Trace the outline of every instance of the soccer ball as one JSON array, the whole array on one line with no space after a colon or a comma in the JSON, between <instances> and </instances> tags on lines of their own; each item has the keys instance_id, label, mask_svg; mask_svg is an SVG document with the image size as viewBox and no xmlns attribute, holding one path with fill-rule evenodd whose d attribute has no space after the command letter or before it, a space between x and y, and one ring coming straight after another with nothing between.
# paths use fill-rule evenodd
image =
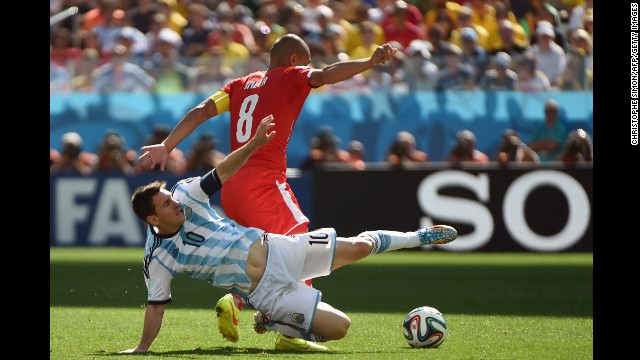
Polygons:
<instances>
[{"instance_id":1,"label":"soccer ball","mask_svg":"<svg viewBox=\"0 0 640 360\"><path fill-rule=\"evenodd\" d=\"M408 313L403 322L403 334L409 345L415 348L435 348L442 344L446 337L448 332L448 328L445 320L441 312L433 307L425 306L421 306Z\"/></svg>"}]
</instances>

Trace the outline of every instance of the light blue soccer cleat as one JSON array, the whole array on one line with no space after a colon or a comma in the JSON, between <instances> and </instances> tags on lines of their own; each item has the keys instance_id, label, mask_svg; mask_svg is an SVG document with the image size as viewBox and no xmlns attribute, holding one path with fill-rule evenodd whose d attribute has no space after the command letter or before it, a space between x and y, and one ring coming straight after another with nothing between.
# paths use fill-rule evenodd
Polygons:
<instances>
[{"instance_id":1,"label":"light blue soccer cleat","mask_svg":"<svg viewBox=\"0 0 640 360\"><path fill-rule=\"evenodd\" d=\"M428 245L445 244L454 241L457 237L457 233L456 229L450 226L444 225L435 225L428 228L422 229L417 230L420 240L421 245Z\"/></svg>"}]
</instances>

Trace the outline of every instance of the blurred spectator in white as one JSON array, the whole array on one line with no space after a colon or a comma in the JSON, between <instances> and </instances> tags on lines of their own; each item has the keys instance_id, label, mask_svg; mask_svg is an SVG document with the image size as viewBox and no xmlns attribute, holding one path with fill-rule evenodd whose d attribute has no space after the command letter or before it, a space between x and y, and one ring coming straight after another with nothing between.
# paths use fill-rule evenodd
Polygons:
<instances>
[{"instance_id":1,"label":"blurred spectator in white","mask_svg":"<svg viewBox=\"0 0 640 360\"><path fill-rule=\"evenodd\" d=\"M536 25L539 21L544 20L542 10L543 12L543 8L551 14L555 19L554 24L560 24L561 20L557 9L546 0L529 0L529 9L525 12L524 19L526 22L529 33L530 41L536 35L534 34L536 27Z\"/></svg>"},{"instance_id":2,"label":"blurred spectator in white","mask_svg":"<svg viewBox=\"0 0 640 360\"><path fill-rule=\"evenodd\" d=\"M217 142L214 135L211 133L206 132L201 134L193 144L187 155L187 165L186 167L187 171L197 173L204 173L210 171L217 166L227 155L217 149Z\"/></svg>"},{"instance_id":3,"label":"blurred spectator in white","mask_svg":"<svg viewBox=\"0 0 640 360\"><path fill-rule=\"evenodd\" d=\"M62 147L61 151L50 166L50 173L56 173L79 174L84 176L91 175L97 162L97 155L83 150L83 140L77 132L67 132L62 137Z\"/></svg>"},{"instance_id":4,"label":"blurred spectator in white","mask_svg":"<svg viewBox=\"0 0 640 360\"><path fill-rule=\"evenodd\" d=\"M321 15L327 15L332 18L333 14L333 10L326 4L328 2L325 0L308 0L302 3L304 7L302 25L302 31L309 33L321 33L320 25L318 20Z\"/></svg>"},{"instance_id":5,"label":"blurred spectator in white","mask_svg":"<svg viewBox=\"0 0 640 360\"><path fill-rule=\"evenodd\" d=\"M95 172L100 173L117 173L126 175L130 175L134 174L134 165L137 158L136 152L132 150L128 150L125 146L125 140L117 131L109 130L103 135L103 140L99 146L98 153L98 159Z\"/></svg>"},{"instance_id":6,"label":"blurred spectator in white","mask_svg":"<svg viewBox=\"0 0 640 360\"><path fill-rule=\"evenodd\" d=\"M518 79L518 75L514 71L510 69L512 59L506 52L498 52L493 58L494 67L486 70L480 82L481 89L488 91L512 91L516 90L516 86Z\"/></svg>"},{"instance_id":7,"label":"blurred spectator in white","mask_svg":"<svg viewBox=\"0 0 640 360\"><path fill-rule=\"evenodd\" d=\"M586 14L593 12L593 0L584 0L581 4L574 7L571 10L568 27L571 32L573 32L578 29L584 28L584 19Z\"/></svg>"},{"instance_id":8,"label":"blurred spectator in white","mask_svg":"<svg viewBox=\"0 0 640 360\"><path fill-rule=\"evenodd\" d=\"M394 140L390 145L384 161L390 164L395 169L402 169L406 167L406 165L414 163L426 163L430 160L426 152L417 149L415 137L409 131L398 131Z\"/></svg>"},{"instance_id":9,"label":"blurred spectator in white","mask_svg":"<svg viewBox=\"0 0 640 360\"><path fill-rule=\"evenodd\" d=\"M307 158L300 167L303 170L309 170L321 168L323 164L336 162L345 163L349 162L350 158L349 153L339 147L340 139L335 134L332 128L328 126L324 126L319 128L316 136L311 139L309 152Z\"/></svg>"},{"instance_id":10,"label":"blurred spectator in white","mask_svg":"<svg viewBox=\"0 0 640 360\"><path fill-rule=\"evenodd\" d=\"M180 34L168 26L167 16L164 14L159 12L154 15L153 20L150 26L150 31L145 34L147 38L148 46L147 53L147 57L154 53L158 51L157 47L159 42L157 40L161 32L164 36L174 38L181 38Z\"/></svg>"},{"instance_id":11,"label":"blurred spectator in white","mask_svg":"<svg viewBox=\"0 0 640 360\"><path fill-rule=\"evenodd\" d=\"M461 62L471 65L474 71L474 82L478 84L488 65L489 58L485 49L477 43L478 39L477 35L474 29L470 27L466 27L461 29L460 30L461 49L462 51Z\"/></svg>"},{"instance_id":12,"label":"blurred spectator in white","mask_svg":"<svg viewBox=\"0 0 640 360\"><path fill-rule=\"evenodd\" d=\"M356 140L353 140L348 143L347 150L349 154L349 161L354 169L359 170L366 170L366 163L364 160L364 156L365 150L364 146L361 142Z\"/></svg>"},{"instance_id":13,"label":"blurred spectator in white","mask_svg":"<svg viewBox=\"0 0 640 360\"><path fill-rule=\"evenodd\" d=\"M555 100L550 99L545 102L544 111L544 124L533 129L531 137L527 145L538 154L543 162L556 160L562 151L562 145L567 138L568 132L567 128L563 122L558 121L559 105Z\"/></svg>"},{"instance_id":14,"label":"blurred spectator in white","mask_svg":"<svg viewBox=\"0 0 640 360\"><path fill-rule=\"evenodd\" d=\"M568 45L566 33L561 29L560 24L555 22L555 17L550 13L548 9L543 7L540 13L540 19L536 25L536 31L540 25L542 22L546 27L550 26L553 30L553 39L555 43L559 45L562 49L566 51L568 49ZM531 45L537 44L538 40L538 36L537 31L536 32L534 37L531 40Z\"/></svg>"},{"instance_id":15,"label":"blurred spectator in white","mask_svg":"<svg viewBox=\"0 0 640 360\"><path fill-rule=\"evenodd\" d=\"M157 44L157 52L151 55L150 59L146 61L143 68L156 80L154 91L158 93L180 93L191 89L192 78L190 70L187 66L179 62L179 52L178 48L181 43L180 37L171 32L160 31L156 40Z\"/></svg>"},{"instance_id":16,"label":"blurred spectator in white","mask_svg":"<svg viewBox=\"0 0 640 360\"><path fill-rule=\"evenodd\" d=\"M189 24L184 30L182 34L183 45L181 49L181 54L183 57L192 58L200 56L206 51L207 47L208 37L214 26L214 24L209 18L210 11L205 5L198 3L192 3L189 8Z\"/></svg>"},{"instance_id":17,"label":"blurred spectator in white","mask_svg":"<svg viewBox=\"0 0 640 360\"><path fill-rule=\"evenodd\" d=\"M145 34L133 27L129 26L123 26L116 38L116 45L119 44L126 46L129 54L129 61L139 65L143 63L145 57L148 53L148 40Z\"/></svg>"},{"instance_id":18,"label":"blurred spectator in white","mask_svg":"<svg viewBox=\"0 0 640 360\"><path fill-rule=\"evenodd\" d=\"M454 44L462 47L461 34L462 29L466 28L470 28L475 31L477 40L476 41L479 46L486 50L490 49L489 38L489 33L487 29L480 25L472 22L472 14L473 12L471 8L466 6L462 6L460 10L458 17L458 28L454 29L451 34L450 42ZM497 24L495 27L497 28Z\"/></svg>"},{"instance_id":19,"label":"blurred spectator in white","mask_svg":"<svg viewBox=\"0 0 640 360\"><path fill-rule=\"evenodd\" d=\"M496 157L496 161L502 164L506 164L516 162L523 162L540 163L540 157L522 141L518 133L511 129L508 129L503 132Z\"/></svg>"},{"instance_id":20,"label":"blurred spectator in white","mask_svg":"<svg viewBox=\"0 0 640 360\"><path fill-rule=\"evenodd\" d=\"M489 158L487 155L476 148L476 138L474 133L466 129L458 132L456 136L456 141L452 147L449 155L446 160L450 161L453 164L468 163L485 164L489 163Z\"/></svg>"},{"instance_id":21,"label":"blurred spectator in white","mask_svg":"<svg viewBox=\"0 0 640 360\"><path fill-rule=\"evenodd\" d=\"M408 84L410 92L421 91L433 91L436 87L439 69L431 60L432 56L429 50L431 44L424 40L415 40L410 43L409 47L406 51L407 55L403 65L404 73L404 81Z\"/></svg>"},{"instance_id":22,"label":"blurred spectator in white","mask_svg":"<svg viewBox=\"0 0 640 360\"><path fill-rule=\"evenodd\" d=\"M588 133L582 129L578 129L570 132L565 143L561 154L557 160L566 164L585 163L593 162L593 147L591 139Z\"/></svg>"},{"instance_id":23,"label":"blurred spectator in white","mask_svg":"<svg viewBox=\"0 0 640 360\"><path fill-rule=\"evenodd\" d=\"M96 69L94 73L93 86L93 90L97 92L111 92L115 91L130 92L142 92L151 91L156 83L155 79L138 65L127 61L128 55L126 47L120 44L116 46L110 61Z\"/></svg>"},{"instance_id":24,"label":"blurred spectator in white","mask_svg":"<svg viewBox=\"0 0 640 360\"><path fill-rule=\"evenodd\" d=\"M570 45L571 49L567 55L567 65L561 81L561 89L577 91L593 89L593 55L591 38L587 31L583 29L577 29L572 33Z\"/></svg>"},{"instance_id":25,"label":"blurred spectator in white","mask_svg":"<svg viewBox=\"0 0 640 360\"><path fill-rule=\"evenodd\" d=\"M536 29L537 37L537 41L532 47L532 53L537 61L537 68L546 75L552 88L557 88L559 81L565 70L566 66L566 56L564 50L559 45L554 42L555 33L551 24L546 21L539 21Z\"/></svg>"},{"instance_id":26,"label":"blurred spectator in white","mask_svg":"<svg viewBox=\"0 0 640 360\"><path fill-rule=\"evenodd\" d=\"M69 93L72 89L72 80L71 76L67 70L63 67L59 65L52 61L50 61L50 94L57 93Z\"/></svg>"},{"instance_id":27,"label":"blurred spectator in white","mask_svg":"<svg viewBox=\"0 0 640 360\"><path fill-rule=\"evenodd\" d=\"M524 53L529 49L528 45L528 41L526 42L518 41L515 36L514 26L508 19L504 19L499 21L498 26L498 31L500 38L500 47L494 50L490 53L494 54L498 52L504 52L515 58L515 57Z\"/></svg>"},{"instance_id":28,"label":"blurred spectator in white","mask_svg":"<svg viewBox=\"0 0 640 360\"><path fill-rule=\"evenodd\" d=\"M419 26L407 20L407 3L401 0L395 2L393 6L393 11L391 17L391 21L385 26L383 26L386 41L397 41L403 48L407 48L412 40L419 39L424 39L423 31Z\"/></svg>"},{"instance_id":29,"label":"blurred spectator in white","mask_svg":"<svg viewBox=\"0 0 640 360\"><path fill-rule=\"evenodd\" d=\"M126 12L126 24L135 28L144 34L150 31L150 26L153 21L153 17L159 10L157 3L153 0L135 0L136 4Z\"/></svg>"},{"instance_id":30,"label":"blurred spectator in white","mask_svg":"<svg viewBox=\"0 0 640 360\"><path fill-rule=\"evenodd\" d=\"M447 54L444 60L444 65L439 69L438 80L436 86L436 91L447 91L451 90L456 91L469 91L475 89L474 69L470 64L461 62L462 51L458 46L451 44L448 48Z\"/></svg>"},{"instance_id":31,"label":"blurred spectator in white","mask_svg":"<svg viewBox=\"0 0 640 360\"><path fill-rule=\"evenodd\" d=\"M537 69L537 60L530 52L526 52L522 56L516 63L515 71L519 77L516 86L516 90L524 92L532 92L549 91L551 90L551 86L547 77L544 73Z\"/></svg>"},{"instance_id":32,"label":"blurred spectator in white","mask_svg":"<svg viewBox=\"0 0 640 360\"><path fill-rule=\"evenodd\" d=\"M122 28L124 25L124 20L125 14L124 10L118 9L112 9L110 14L105 12L105 21L97 26L93 27L92 31L96 33L100 45L100 49L103 54L111 54L115 47Z\"/></svg>"}]
</instances>

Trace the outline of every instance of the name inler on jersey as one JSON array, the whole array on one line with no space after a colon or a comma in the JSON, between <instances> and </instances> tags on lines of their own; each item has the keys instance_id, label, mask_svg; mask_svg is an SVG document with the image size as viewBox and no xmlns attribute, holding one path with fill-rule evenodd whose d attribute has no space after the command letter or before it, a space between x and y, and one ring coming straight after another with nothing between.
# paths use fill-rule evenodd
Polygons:
<instances>
[{"instance_id":1,"label":"name inler on jersey","mask_svg":"<svg viewBox=\"0 0 640 360\"><path fill-rule=\"evenodd\" d=\"M268 77L264 77L260 82L250 81L248 81L245 85L244 89L251 89L259 87L265 85L267 81Z\"/></svg>"}]
</instances>

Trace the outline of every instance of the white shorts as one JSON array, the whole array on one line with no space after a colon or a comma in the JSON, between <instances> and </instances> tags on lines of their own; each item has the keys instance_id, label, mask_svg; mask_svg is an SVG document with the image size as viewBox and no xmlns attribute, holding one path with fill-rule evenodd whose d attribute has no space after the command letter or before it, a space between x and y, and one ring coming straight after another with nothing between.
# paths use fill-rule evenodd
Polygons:
<instances>
[{"instance_id":1,"label":"white shorts","mask_svg":"<svg viewBox=\"0 0 640 360\"><path fill-rule=\"evenodd\" d=\"M321 299L321 292L300 282L304 280L330 274L335 252L336 242L336 231L331 228L324 228L310 232L289 236L267 233L268 253L267 262L264 274L255 289L249 293L245 299L245 303L250 307L261 312L268 317L271 322L289 326L305 333L309 332L313 323L313 318L317 305Z\"/></svg>"}]
</instances>

